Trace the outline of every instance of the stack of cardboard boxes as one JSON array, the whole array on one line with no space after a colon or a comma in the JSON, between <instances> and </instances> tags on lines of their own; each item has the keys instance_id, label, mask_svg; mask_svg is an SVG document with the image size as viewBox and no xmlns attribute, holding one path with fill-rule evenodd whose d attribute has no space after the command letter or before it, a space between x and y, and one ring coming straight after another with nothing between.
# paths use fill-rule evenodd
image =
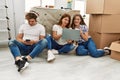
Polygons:
<instances>
[{"instance_id":1,"label":"stack of cardboard boxes","mask_svg":"<svg viewBox=\"0 0 120 80\"><path fill-rule=\"evenodd\" d=\"M86 13L89 14L90 14L89 30L89 34L91 35L97 46L97 48L104 48L106 46L110 46L110 44L114 41L116 41L120 39L120 6L119 8L120 4L120 0L87 0Z\"/></svg>"}]
</instances>

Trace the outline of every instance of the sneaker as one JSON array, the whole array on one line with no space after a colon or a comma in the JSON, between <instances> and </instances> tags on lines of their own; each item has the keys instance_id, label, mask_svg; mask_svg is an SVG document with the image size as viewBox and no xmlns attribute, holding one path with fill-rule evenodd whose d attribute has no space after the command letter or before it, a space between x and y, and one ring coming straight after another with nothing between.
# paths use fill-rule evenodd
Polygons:
<instances>
[{"instance_id":1,"label":"sneaker","mask_svg":"<svg viewBox=\"0 0 120 80\"><path fill-rule=\"evenodd\" d=\"M15 65L18 67L20 65L20 61L22 60L17 60L16 62L15 60Z\"/></svg>"},{"instance_id":2,"label":"sneaker","mask_svg":"<svg viewBox=\"0 0 120 80\"><path fill-rule=\"evenodd\" d=\"M48 54L47 61L50 62L54 61L55 59L55 57L51 50L48 50Z\"/></svg>"},{"instance_id":3,"label":"sneaker","mask_svg":"<svg viewBox=\"0 0 120 80\"><path fill-rule=\"evenodd\" d=\"M58 55L59 54L58 50L53 49L51 50L54 55Z\"/></svg>"},{"instance_id":4,"label":"sneaker","mask_svg":"<svg viewBox=\"0 0 120 80\"><path fill-rule=\"evenodd\" d=\"M111 53L111 49L110 51L109 47L104 47L105 55L110 55Z\"/></svg>"},{"instance_id":5,"label":"sneaker","mask_svg":"<svg viewBox=\"0 0 120 80\"><path fill-rule=\"evenodd\" d=\"M25 67L26 69L29 64L27 61L23 60L17 60L19 61L15 61L15 65L16 64L18 68L18 72L20 72L20 71L25 69Z\"/></svg>"},{"instance_id":6,"label":"sneaker","mask_svg":"<svg viewBox=\"0 0 120 80\"><path fill-rule=\"evenodd\" d=\"M21 56L22 60L26 61L27 63L28 61L28 60L25 56Z\"/></svg>"}]
</instances>

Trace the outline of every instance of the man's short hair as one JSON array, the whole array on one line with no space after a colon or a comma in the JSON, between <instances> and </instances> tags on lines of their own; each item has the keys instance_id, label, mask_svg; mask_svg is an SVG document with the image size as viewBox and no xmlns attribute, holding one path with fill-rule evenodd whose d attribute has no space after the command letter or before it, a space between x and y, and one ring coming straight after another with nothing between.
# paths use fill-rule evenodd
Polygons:
<instances>
[{"instance_id":1,"label":"man's short hair","mask_svg":"<svg viewBox=\"0 0 120 80\"><path fill-rule=\"evenodd\" d=\"M27 13L25 17L27 20L31 19L35 19L36 20L37 19L37 15L33 13Z\"/></svg>"}]
</instances>

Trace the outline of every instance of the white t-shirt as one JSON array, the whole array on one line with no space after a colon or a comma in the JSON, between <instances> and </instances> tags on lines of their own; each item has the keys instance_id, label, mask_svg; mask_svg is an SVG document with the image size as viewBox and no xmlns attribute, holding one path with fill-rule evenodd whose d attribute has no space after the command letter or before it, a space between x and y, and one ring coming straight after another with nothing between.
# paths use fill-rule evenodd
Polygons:
<instances>
[{"instance_id":1,"label":"white t-shirt","mask_svg":"<svg viewBox=\"0 0 120 80\"><path fill-rule=\"evenodd\" d=\"M57 35L62 35L63 29L60 25L54 25L52 31L56 31L57 33ZM61 38L59 40L55 40L58 44L63 45L67 44L67 41Z\"/></svg>"},{"instance_id":2,"label":"white t-shirt","mask_svg":"<svg viewBox=\"0 0 120 80\"><path fill-rule=\"evenodd\" d=\"M23 33L24 35L23 36L23 40L29 39L32 40L39 40L40 35L45 36L45 29L43 25L37 23L36 25L32 26L30 26L30 25L26 23L26 24L21 25L19 31L19 33Z\"/></svg>"}]
</instances>

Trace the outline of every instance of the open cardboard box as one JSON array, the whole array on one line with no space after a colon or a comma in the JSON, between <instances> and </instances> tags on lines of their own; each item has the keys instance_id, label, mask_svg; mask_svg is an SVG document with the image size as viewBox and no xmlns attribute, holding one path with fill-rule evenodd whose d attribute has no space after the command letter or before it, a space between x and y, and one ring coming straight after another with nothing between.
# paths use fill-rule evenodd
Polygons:
<instances>
[{"instance_id":1,"label":"open cardboard box","mask_svg":"<svg viewBox=\"0 0 120 80\"><path fill-rule=\"evenodd\" d=\"M110 45L111 54L111 58L118 60L120 60L120 41L114 41L116 42L112 42L111 47Z\"/></svg>"}]
</instances>

